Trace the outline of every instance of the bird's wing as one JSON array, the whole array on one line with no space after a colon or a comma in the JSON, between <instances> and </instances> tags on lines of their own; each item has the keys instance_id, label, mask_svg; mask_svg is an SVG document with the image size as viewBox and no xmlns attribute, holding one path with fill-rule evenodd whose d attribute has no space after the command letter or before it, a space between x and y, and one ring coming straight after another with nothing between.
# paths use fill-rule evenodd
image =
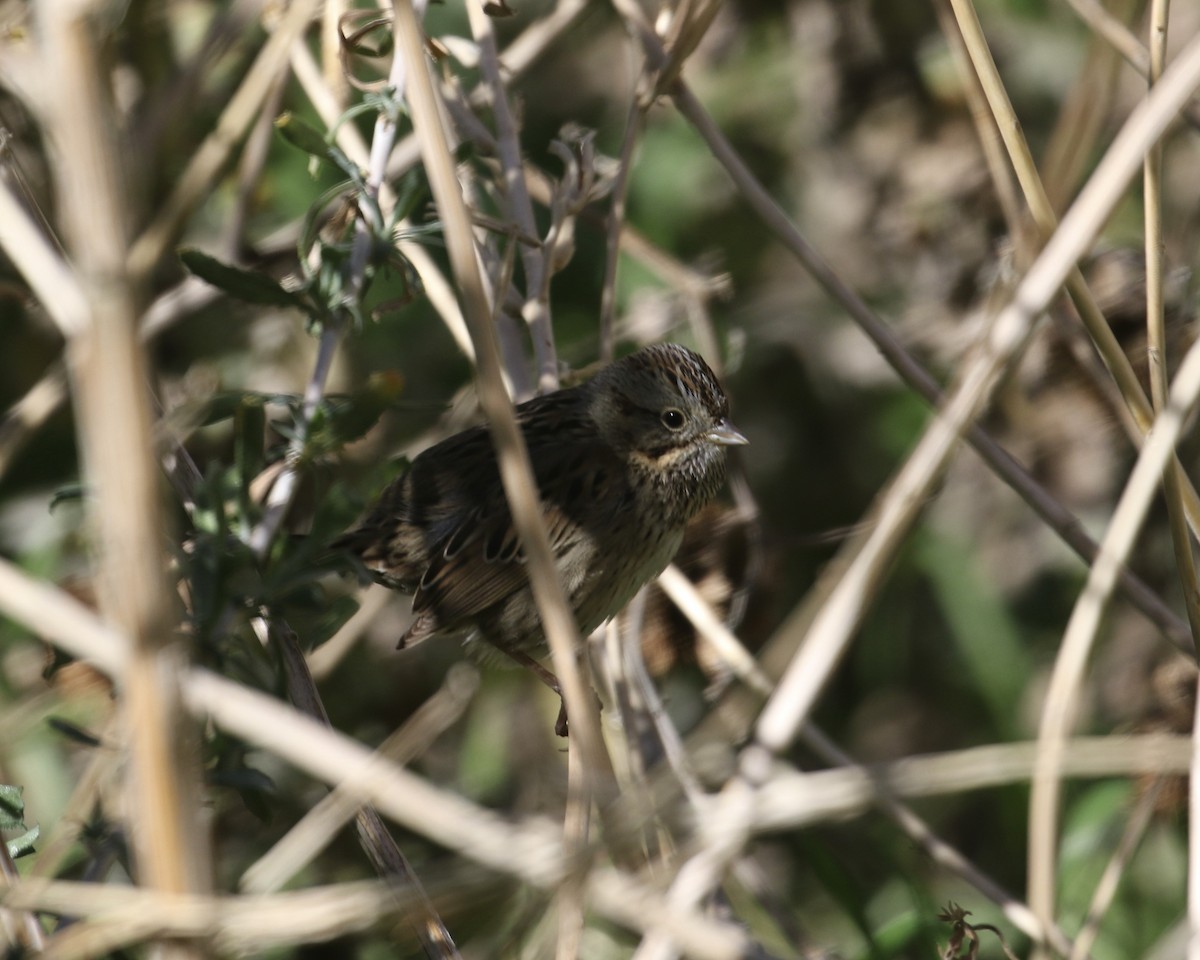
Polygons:
<instances>
[{"instance_id":1,"label":"bird's wing","mask_svg":"<svg viewBox=\"0 0 1200 960\"><path fill-rule=\"evenodd\" d=\"M491 458L491 444L484 427L472 427L441 442L416 459L407 470L389 484L355 528L335 540L331 546L357 554L364 564L387 584L411 593L426 573L430 556L440 553L449 539L472 527L480 514L470 512L495 474Z\"/></svg>"},{"instance_id":2,"label":"bird's wing","mask_svg":"<svg viewBox=\"0 0 1200 960\"><path fill-rule=\"evenodd\" d=\"M519 539L506 508L502 514L486 521L477 516L467 519L449 538L443 551L432 559L414 595L413 610L419 616L432 616L437 623L434 631L458 627L527 585L528 579L524 554L519 545ZM576 524L569 522L561 511L551 505L544 514L552 552L557 558L582 534Z\"/></svg>"},{"instance_id":3,"label":"bird's wing","mask_svg":"<svg viewBox=\"0 0 1200 960\"><path fill-rule=\"evenodd\" d=\"M436 629L454 629L529 584L526 563L503 490L496 484L486 502L466 516L444 540L444 545L433 555L413 598L414 614L436 618ZM539 494L552 554L558 560L589 533L578 520L581 512L595 516L597 503L612 501L611 492L619 482L620 470L611 454L602 449L582 449L577 441L531 450L537 467Z\"/></svg>"}]
</instances>

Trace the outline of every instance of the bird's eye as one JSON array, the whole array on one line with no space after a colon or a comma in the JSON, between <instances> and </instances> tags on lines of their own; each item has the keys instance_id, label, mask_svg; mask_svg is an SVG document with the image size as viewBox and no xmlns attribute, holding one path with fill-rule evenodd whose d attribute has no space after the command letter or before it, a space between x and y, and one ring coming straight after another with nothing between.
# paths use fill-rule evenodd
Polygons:
<instances>
[{"instance_id":1,"label":"bird's eye","mask_svg":"<svg viewBox=\"0 0 1200 960\"><path fill-rule=\"evenodd\" d=\"M670 408L663 412L661 416L661 422L669 429L674 431L683 428L685 421L685 417L681 410Z\"/></svg>"}]
</instances>

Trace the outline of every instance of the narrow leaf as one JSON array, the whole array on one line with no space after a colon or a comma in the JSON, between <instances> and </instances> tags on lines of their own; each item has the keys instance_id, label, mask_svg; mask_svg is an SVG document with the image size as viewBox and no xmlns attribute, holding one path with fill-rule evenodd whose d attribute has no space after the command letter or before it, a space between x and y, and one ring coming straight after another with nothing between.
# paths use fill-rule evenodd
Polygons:
<instances>
[{"instance_id":1,"label":"narrow leaf","mask_svg":"<svg viewBox=\"0 0 1200 960\"><path fill-rule=\"evenodd\" d=\"M192 273L236 299L257 305L304 308L304 302L296 295L286 290L272 279L260 273L243 269L226 264L195 249L184 249L179 255L186 268Z\"/></svg>"},{"instance_id":2,"label":"narrow leaf","mask_svg":"<svg viewBox=\"0 0 1200 960\"><path fill-rule=\"evenodd\" d=\"M20 857L34 852L34 844L40 836L40 827L35 826L20 836L6 842L9 855L14 860Z\"/></svg>"},{"instance_id":3,"label":"narrow leaf","mask_svg":"<svg viewBox=\"0 0 1200 960\"><path fill-rule=\"evenodd\" d=\"M341 169L356 185L362 186L363 182L362 172L358 165L351 161L342 150L329 142L316 128L289 112L285 112L276 121L276 127L284 138L294 146L313 157Z\"/></svg>"},{"instance_id":4,"label":"narrow leaf","mask_svg":"<svg viewBox=\"0 0 1200 960\"><path fill-rule=\"evenodd\" d=\"M0 829L12 829L17 828L24 829L24 815L23 788L17 786L0 784Z\"/></svg>"}]
</instances>

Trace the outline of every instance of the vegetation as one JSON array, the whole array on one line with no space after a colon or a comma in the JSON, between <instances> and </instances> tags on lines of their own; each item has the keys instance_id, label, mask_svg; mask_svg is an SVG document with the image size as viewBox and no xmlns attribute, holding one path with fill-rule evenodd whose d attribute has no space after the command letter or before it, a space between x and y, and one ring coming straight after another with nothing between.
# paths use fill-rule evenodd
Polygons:
<instances>
[{"instance_id":1,"label":"vegetation","mask_svg":"<svg viewBox=\"0 0 1200 960\"><path fill-rule=\"evenodd\" d=\"M519 957L1178 957L1195 935L1200 869L1187 821L1200 599L1192 541L1200 527L1193 407L1200 392L1200 354L1193 345L1200 9L1157 1L931 0L927 3L499 0L352 8L342 2L113 4L0 5L0 331L0 940L10 956ZM553 735L558 698L527 672L468 661L454 641L395 651L409 607L327 546L417 451L482 418L519 471L509 403L588 375L598 363L657 339L695 346L724 377L747 447L737 453L724 506L701 515L673 569L574 660L569 629L549 631L572 722L568 741ZM589 675L603 709L571 677Z\"/></svg>"}]
</instances>

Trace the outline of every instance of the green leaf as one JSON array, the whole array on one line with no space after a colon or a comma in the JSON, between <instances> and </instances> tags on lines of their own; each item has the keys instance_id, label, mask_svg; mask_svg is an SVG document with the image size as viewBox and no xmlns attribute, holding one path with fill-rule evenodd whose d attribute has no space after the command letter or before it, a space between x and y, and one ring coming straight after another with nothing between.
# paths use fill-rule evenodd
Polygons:
<instances>
[{"instance_id":1,"label":"green leaf","mask_svg":"<svg viewBox=\"0 0 1200 960\"><path fill-rule=\"evenodd\" d=\"M910 908L888 919L873 930L872 938L877 954L886 957L901 957L913 955L926 955L915 949L924 928L923 918L914 910Z\"/></svg>"},{"instance_id":2,"label":"green leaf","mask_svg":"<svg viewBox=\"0 0 1200 960\"><path fill-rule=\"evenodd\" d=\"M261 771L243 764L239 761L238 765L228 768L213 769L209 774L209 781L215 786L225 787L236 791L249 811L262 823L269 823L272 818L272 811L268 800L276 795L276 787L271 778Z\"/></svg>"},{"instance_id":3,"label":"green leaf","mask_svg":"<svg viewBox=\"0 0 1200 960\"><path fill-rule=\"evenodd\" d=\"M86 494L86 487L82 484L77 483L64 485L55 491L48 506L49 512L53 513L57 507L65 503L70 503L83 500Z\"/></svg>"},{"instance_id":4,"label":"green leaf","mask_svg":"<svg viewBox=\"0 0 1200 960\"><path fill-rule=\"evenodd\" d=\"M20 836L6 842L9 855L14 860L20 857L34 852L34 844L40 836L40 827L35 826Z\"/></svg>"},{"instance_id":5,"label":"green leaf","mask_svg":"<svg viewBox=\"0 0 1200 960\"><path fill-rule=\"evenodd\" d=\"M64 718L52 716L47 718L47 726L69 739L79 744L89 747L100 747L102 742L99 738L68 720Z\"/></svg>"},{"instance_id":6,"label":"green leaf","mask_svg":"<svg viewBox=\"0 0 1200 960\"><path fill-rule=\"evenodd\" d=\"M308 209L301 223L297 245L299 259L303 269L307 269L309 254L319 239L319 235L323 222L323 214L326 208L345 194L352 192L355 188L354 181L344 180L324 191Z\"/></svg>"},{"instance_id":7,"label":"green leaf","mask_svg":"<svg viewBox=\"0 0 1200 960\"><path fill-rule=\"evenodd\" d=\"M215 769L211 771L208 778L210 783L216 786L229 787L240 791L251 790L263 793L274 793L276 788L273 780L265 773L249 766L239 766L228 769Z\"/></svg>"},{"instance_id":8,"label":"green leaf","mask_svg":"<svg viewBox=\"0 0 1200 960\"><path fill-rule=\"evenodd\" d=\"M6 840L6 846L10 857L14 859L33 851L33 846L39 835L41 829L36 826L27 830L24 823L23 787L0 784L0 830L19 830L23 831L17 838Z\"/></svg>"},{"instance_id":9,"label":"green leaf","mask_svg":"<svg viewBox=\"0 0 1200 960\"><path fill-rule=\"evenodd\" d=\"M361 169L345 155L342 150L329 142L316 128L289 112L285 112L276 119L276 127L287 142L313 157L341 169L355 184L361 187L364 181Z\"/></svg>"},{"instance_id":10,"label":"green leaf","mask_svg":"<svg viewBox=\"0 0 1200 960\"><path fill-rule=\"evenodd\" d=\"M184 265L191 273L235 298L256 305L305 308L305 303L301 297L285 289L274 280L260 273L243 269L226 264L195 249L180 250L179 256Z\"/></svg>"},{"instance_id":11,"label":"green leaf","mask_svg":"<svg viewBox=\"0 0 1200 960\"><path fill-rule=\"evenodd\" d=\"M338 450L346 444L362 438L379 420L384 413L396 406L403 389L403 377L395 371L379 371L370 375L364 387L350 395L325 398L317 409L307 433L305 454L312 457Z\"/></svg>"},{"instance_id":12,"label":"green leaf","mask_svg":"<svg viewBox=\"0 0 1200 960\"><path fill-rule=\"evenodd\" d=\"M376 112L385 117L393 123L398 123L405 108L403 100L397 98L395 88L389 85L377 90L364 94L364 104L368 104Z\"/></svg>"},{"instance_id":13,"label":"green leaf","mask_svg":"<svg viewBox=\"0 0 1200 960\"><path fill-rule=\"evenodd\" d=\"M417 176L417 171L413 170L404 176L396 186L397 197L392 214L391 221L393 228L402 221L410 217L417 208L426 198L428 194L428 184L422 177Z\"/></svg>"},{"instance_id":14,"label":"green leaf","mask_svg":"<svg viewBox=\"0 0 1200 960\"><path fill-rule=\"evenodd\" d=\"M23 788L16 786L0 784L0 830L17 828L24 829L24 817Z\"/></svg>"},{"instance_id":15,"label":"green leaf","mask_svg":"<svg viewBox=\"0 0 1200 960\"><path fill-rule=\"evenodd\" d=\"M234 420L234 456L238 477L238 506L244 533L248 533L249 526L257 521L257 511L250 494L251 484L265 466L266 418L263 397L246 397L238 407Z\"/></svg>"},{"instance_id":16,"label":"green leaf","mask_svg":"<svg viewBox=\"0 0 1200 960\"><path fill-rule=\"evenodd\" d=\"M286 141L309 155L324 159L329 145L324 136L314 127L290 112L284 112L275 120L275 126Z\"/></svg>"}]
</instances>

